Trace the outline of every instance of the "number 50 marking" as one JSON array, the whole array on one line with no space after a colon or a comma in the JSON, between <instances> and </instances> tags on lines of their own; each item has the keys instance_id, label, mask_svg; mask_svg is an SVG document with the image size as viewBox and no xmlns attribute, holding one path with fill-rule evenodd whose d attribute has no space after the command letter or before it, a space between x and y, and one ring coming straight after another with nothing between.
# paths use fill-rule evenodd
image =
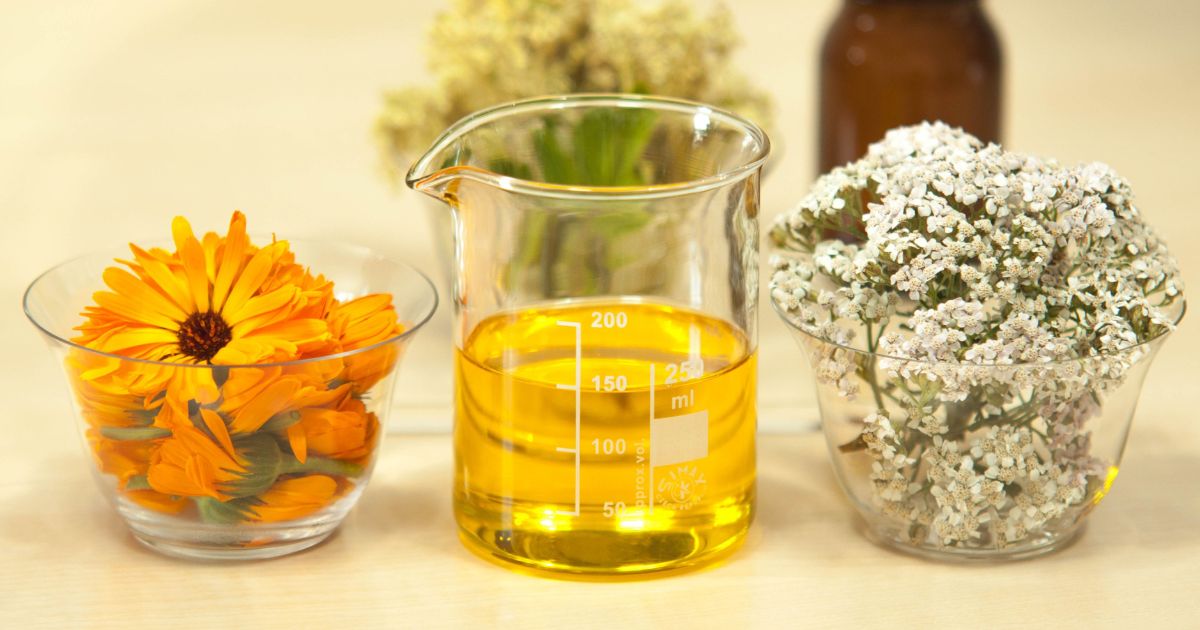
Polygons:
<instances>
[{"instance_id":1,"label":"number 50 marking","mask_svg":"<svg viewBox=\"0 0 1200 630\"><path fill-rule=\"evenodd\" d=\"M615 502L605 502L603 505L603 516L606 518L613 518L619 516L625 510L625 506L624 502L619 501Z\"/></svg>"}]
</instances>

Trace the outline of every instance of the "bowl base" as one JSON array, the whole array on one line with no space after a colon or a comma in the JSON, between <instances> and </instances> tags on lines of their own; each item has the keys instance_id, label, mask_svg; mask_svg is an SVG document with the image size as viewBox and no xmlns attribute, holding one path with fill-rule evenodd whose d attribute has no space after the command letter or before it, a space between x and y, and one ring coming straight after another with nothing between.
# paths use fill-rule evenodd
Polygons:
<instances>
[{"instance_id":1,"label":"bowl base","mask_svg":"<svg viewBox=\"0 0 1200 630\"><path fill-rule=\"evenodd\" d=\"M245 561L269 559L295 553L314 546L322 542L332 534L332 530L308 538L298 539L278 540L247 546L209 545L192 541L171 540L159 537L131 528L136 540L143 545L166 556L189 560L218 561Z\"/></svg>"},{"instance_id":2,"label":"bowl base","mask_svg":"<svg viewBox=\"0 0 1200 630\"><path fill-rule=\"evenodd\" d=\"M294 553L317 545L330 536L340 524L351 504L337 506L331 510L306 518L274 523L231 525L219 525L152 512L121 497L117 499L118 510L137 541L148 548L171 557L194 560L219 561L236 561L268 559Z\"/></svg>"},{"instance_id":3,"label":"bowl base","mask_svg":"<svg viewBox=\"0 0 1200 630\"><path fill-rule=\"evenodd\" d=\"M1051 533L1049 532L1020 544L1005 548L964 548L946 547L925 543L914 543L885 527L874 527L864 523L862 528L865 536L874 543L890 550L932 561L971 564L998 563L1031 559L1065 549L1077 541L1086 529L1085 524L1080 524L1069 530Z\"/></svg>"}]
</instances>

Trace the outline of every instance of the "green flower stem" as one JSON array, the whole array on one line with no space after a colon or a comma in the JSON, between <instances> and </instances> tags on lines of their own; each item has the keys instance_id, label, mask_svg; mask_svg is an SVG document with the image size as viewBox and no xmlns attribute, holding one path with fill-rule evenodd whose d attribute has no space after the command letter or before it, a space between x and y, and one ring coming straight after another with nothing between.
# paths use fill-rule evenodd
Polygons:
<instances>
[{"instance_id":1,"label":"green flower stem","mask_svg":"<svg viewBox=\"0 0 1200 630\"><path fill-rule=\"evenodd\" d=\"M126 482L123 489L128 490L143 490L152 489L148 482L147 475L136 475L129 478Z\"/></svg>"},{"instance_id":2,"label":"green flower stem","mask_svg":"<svg viewBox=\"0 0 1200 630\"><path fill-rule=\"evenodd\" d=\"M304 473L334 475L348 477L354 477L362 474L363 469L361 465L340 460L318 457L308 457L304 463L292 458L285 459L281 464L280 474L306 474Z\"/></svg>"},{"instance_id":3,"label":"green flower stem","mask_svg":"<svg viewBox=\"0 0 1200 630\"><path fill-rule=\"evenodd\" d=\"M871 365L865 366L864 375L871 388L878 410L886 410L876 378L875 362L877 339L873 335L873 328L872 324L869 320L866 324L866 330L867 342ZM879 332L880 338L883 333L883 327L881 327Z\"/></svg>"},{"instance_id":4,"label":"green flower stem","mask_svg":"<svg viewBox=\"0 0 1200 630\"><path fill-rule=\"evenodd\" d=\"M101 427L100 434L109 439L124 441L135 441L157 439L168 437L172 434L169 430L153 427Z\"/></svg>"}]
</instances>

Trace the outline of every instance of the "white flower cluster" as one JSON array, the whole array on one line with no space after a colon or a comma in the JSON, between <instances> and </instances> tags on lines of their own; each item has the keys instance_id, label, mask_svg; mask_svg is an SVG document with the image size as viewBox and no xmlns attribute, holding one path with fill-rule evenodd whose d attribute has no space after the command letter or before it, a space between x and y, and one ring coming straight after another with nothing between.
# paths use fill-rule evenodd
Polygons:
<instances>
[{"instance_id":1,"label":"white flower cluster","mask_svg":"<svg viewBox=\"0 0 1200 630\"><path fill-rule=\"evenodd\" d=\"M767 94L751 85L749 79L733 65L733 53L740 42L730 8L720 4L703 13L684 0L637 1L631 0L453 0L431 25L426 44L434 85L388 91L375 126L388 172L394 174L394 162L407 166L409 161L453 122L474 111L513 100L555 94L594 92L655 94L696 100L730 109L770 127L771 105Z\"/></svg>"},{"instance_id":2,"label":"white flower cluster","mask_svg":"<svg viewBox=\"0 0 1200 630\"><path fill-rule=\"evenodd\" d=\"M1029 427L993 426L965 443L934 437L919 459L909 455L899 442L900 437L883 411L865 417L862 439L873 460L870 478L885 514L906 520L911 524L910 537L944 546L978 545L985 537L990 545L1004 547L1043 532L1044 528L1084 504L1092 479L1086 467L1094 462L1063 459L1038 451L1035 442L1036 435Z\"/></svg>"},{"instance_id":3,"label":"white flower cluster","mask_svg":"<svg viewBox=\"0 0 1200 630\"><path fill-rule=\"evenodd\" d=\"M961 548L1022 544L1056 521L1083 511L1090 485L1100 484L1109 466L1092 456L1088 421L1100 411L1105 394L1123 383L1129 370L1153 354L1143 343L1171 330L1182 308L1182 285L1177 264L1133 205L1129 184L1104 164L1069 167L1000 149L939 122L892 130L861 159L820 178L811 193L777 222L771 234L782 251L774 258L770 289L773 302L801 334L812 354L818 382L833 387L846 400L869 393L879 410L865 418L859 439L841 448L850 456L863 451L872 459L871 481L877 503L888 516L910 524L912 538Z\"/></svg>"},{"instance_id":4,"label":"white flower cluster","mask_svg":"<svg viewBox=\"0 0 1200 630\"><path fill-rule=\"evenodd\" d=\"M1173 324L1166 307L1178 301L1182 288L1177 264L1137 211L1127 182L1102 163L1064 169L1053 162L1009 152L940 123L894 129L863 158L819 179L812 194L777 222L772 233L778 245L802 255L775 258L770 290L774 301L803 326L829 314L850 324L877 323L892 316L897 305L910 307L911 336L888 349L901 358L978 363L1012 363L1061 360L1127 348L1164 331ZM818 311L804 306L819 305L820 289L825 287L835 299Z\"/></svg>"}]
</instances>

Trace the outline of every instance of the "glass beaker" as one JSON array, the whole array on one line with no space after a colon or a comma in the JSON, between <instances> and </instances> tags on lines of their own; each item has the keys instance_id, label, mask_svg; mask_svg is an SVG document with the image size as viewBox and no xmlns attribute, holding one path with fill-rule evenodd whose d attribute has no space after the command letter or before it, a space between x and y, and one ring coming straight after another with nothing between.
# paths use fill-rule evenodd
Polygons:
<instances>
[{"instance_id":1,"label":"glass beaker","mask_svg":"<svg viewBox=\"0 0 1200 630\"><path fill-rule=\"evenodd\" d=\"M522 101L479 112L453 125L409 171L408 185L448 203L454 216L456 388L454 509L462 538L473 551L528 567L586 575L624 574L679 568L712 560L737 547L751 523L755 498L756 352L759 173L770 146L760 128L727 112L687 101L620 95L582 95Z\"/></svg>"}]
</instances>

